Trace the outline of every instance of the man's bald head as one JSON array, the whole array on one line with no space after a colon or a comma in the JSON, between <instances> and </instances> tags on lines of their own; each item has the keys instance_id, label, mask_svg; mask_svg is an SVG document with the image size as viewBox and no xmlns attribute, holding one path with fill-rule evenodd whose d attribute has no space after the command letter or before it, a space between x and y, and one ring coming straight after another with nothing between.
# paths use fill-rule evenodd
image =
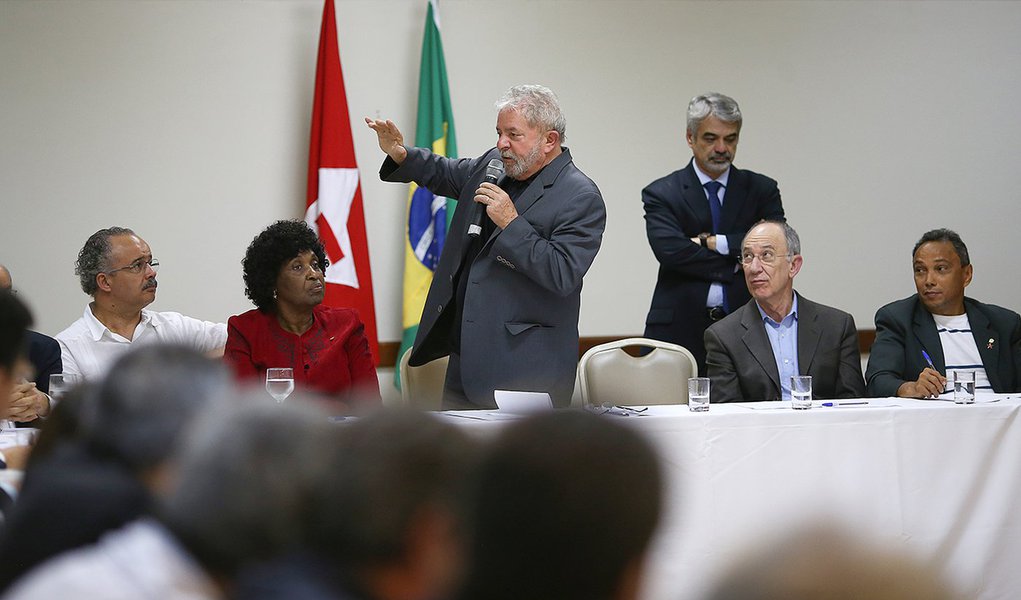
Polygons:
<instances>
[{"instance_id":1,"label":"man's bald head","mask_svg":"<svg viewBox=\"0 0 1021 600\"><path fill-rule=\"evenodd\" d=\"M4 264L0 264L0 290L9 290L13 287L12 278L10 272Z\"/></svg>"}]
</instances>

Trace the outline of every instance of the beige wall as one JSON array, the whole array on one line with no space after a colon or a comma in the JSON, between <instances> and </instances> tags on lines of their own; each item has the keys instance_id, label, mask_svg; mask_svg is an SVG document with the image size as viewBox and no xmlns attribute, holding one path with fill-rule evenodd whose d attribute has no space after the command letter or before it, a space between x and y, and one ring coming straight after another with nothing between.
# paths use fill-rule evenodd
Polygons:
<instances>
[{"instance_id":1,"label":"beige wall","mask_svg":"<svg viewBox=\"0 0 1021 600\"><path fill-rule=\"evenodd\" d=\"M682 139L684 107L692 94L720 90L740 100L746 119L737 164L779 179L789 219L801 233L807 261L797 285L807 296L851 310L861 328L869 328L877 305L912 292L908 252L924 229L952 225L970 243L976 267L972 295L1021 309L1021 283L1013 240L1021 215L1015 162L1021 154L1021 4L1011 2L705 2L508 0L504 1L444 0L440 6L460 153L474 156L494 144L492 101L511 84L539 81L559 92L568 120L568 143L578 165L600 185L607 203L608 223L602 251L586 280L581 323L582 335L640 334L657 270L645 239L639 190L651 180L684 165L690 155ZM79 316L85 301L73 275L73 260L84 239L96 229L115 224L133 227L149 241L162 264L157 307L219 321L247 309L238 264L250 239L271 220L302 215L309 121L322 1L3 1L0 8L0 256L35 309L40 330L53 334ZM398 339L405 186L379 184L376 173L381 155L361 115L391 117L412 137L425 0L337 0L338 29L365 204L381 340Z\"/></svg>"}]
</instances>

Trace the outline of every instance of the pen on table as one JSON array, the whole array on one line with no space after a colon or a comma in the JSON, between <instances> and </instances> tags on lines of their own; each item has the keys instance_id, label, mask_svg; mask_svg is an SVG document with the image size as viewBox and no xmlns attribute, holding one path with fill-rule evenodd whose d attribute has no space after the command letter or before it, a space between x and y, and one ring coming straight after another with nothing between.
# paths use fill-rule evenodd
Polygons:
<instances>
[{"instance_id":1,"label":"pen on table","mask_svg":"<svg viewBox=\"0 0 1021 600\"><path fill-rule=\"evenodd\" d=\"M858 401L836 402L823 402L820 406L829 407L859 406L869 405L869 401Z\"/></svg>"}]
</instances>

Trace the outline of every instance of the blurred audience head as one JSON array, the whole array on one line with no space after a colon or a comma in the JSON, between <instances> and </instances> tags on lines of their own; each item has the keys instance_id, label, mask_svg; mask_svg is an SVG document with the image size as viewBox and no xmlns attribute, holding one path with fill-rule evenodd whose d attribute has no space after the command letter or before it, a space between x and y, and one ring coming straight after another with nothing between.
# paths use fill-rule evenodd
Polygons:
<instances>
[{"instance_id":1,"label":"blurred audience head","mask_svg":"<svg viewBox=\"0 0 1021 600\"><path fill-rule=\"evenodd\" d=\"M826 525L813 525L776 539L768 540L734 562L724 573L708 596L707 600L885 600L951 600L960 598L936 571L891 548L867 542L848 533Z\"/></svg>"},{"instance_id":2,"label":"blurred audience head","mask_svg":"<svg viewBox=\"0 0 1021 600\"><path fill-rule=\"evenodd\" d=\"M292 303L303 306L309 303L308 310L322 301L322 290L317 288L314 293L304 285L307 274L313 271L321 282L329 264L324 247L317 235L304 221L292 220L281 220L272 224L256 236L250 244L242 261L245 292L259 310L268 313L276 313L278 301Z\"/></svg>"},{"instance_id":3,"label":"blurred audience head","mask_svg":"<svg viewBox=\"0 0 1021 600\"><path fill-rule=\"evenodd\" d=\"M461 573L464 544L463 505L478 452L476 443L459 429L425 413L410 411L381 411L349 424L343 424L333 450L324 457L330 475L317 484L306 526L310 548L338 570L340 579L350 590L378 599L448 597Z\"/></svg>"},{"instance_id":4,"label":"blurred audience head","mask_svg":"<svg viewBox=\"0 0 1021 600\"><path fill-rule=\"evenodd\" d=\"M26 351L26 332L33 320L27 307L9 290L0 290L0 394L6 397L15 381L15 372L19 363ZM7 411L5 402L0 410L5 415Z\"/></svg>"},{"instance_id":5,"label":"blurred audience head","mask_svg":"<svg viewBox=\"0 0 1021 600\"><path fill-rule=\"evenodd\" d=\"M201 414L178 448L169 487L159 498L158 516L209 573L219 577L230 577L247 562L268 559L296 544L300 534L301 518L308 509L308 496L312 485L330 477L327 466L336 426L329 422L325 414L309 403L293 402L278 404L260 394L244 394L230 402L216 403Z\"/></svg>"},{"instance_id":6,"label":"blurred audience head","mask_svg":"<svg viewBox=\"0 0 1021 600\"><path fill-rule=\"evenodd\" d=\"M564 410L533 417L508 427L483 457L473 511L475 534L468 555L472 562L462 599L595 600L637 598L645 554L660 517L662 498L662 475L659 461L650 444L637 432L621 424L586 412Z\"/></svg>"},{"instance_id":7,"label":"blurred audience head","mask_svg":"<svg viewBox=\"0 0 1021 600\"><path fill-rule=\"evenodd\" d=\"M221 364L188 347L162 344L141 347L125 354L116 361L96 390L93 398L82 406L80 417L84 436L90 448L100 456L121 462L133 472L154 484L158 481L162 466L173 450L175 442L202 409L222 396L231 384L228 373Z\"/></svg>"}]
</instances>

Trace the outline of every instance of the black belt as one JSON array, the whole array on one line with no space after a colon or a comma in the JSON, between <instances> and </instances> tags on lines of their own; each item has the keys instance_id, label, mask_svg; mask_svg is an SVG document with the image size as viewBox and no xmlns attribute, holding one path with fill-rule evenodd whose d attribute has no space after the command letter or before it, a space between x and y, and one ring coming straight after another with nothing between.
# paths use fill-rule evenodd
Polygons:
<instances>
[{"instance_id":1,"label":"black belt","mask_svg":"<svg viewBox=\"0 0 1021 600\"><path fill-rule=\"evenodd\" d=\"M715 322L721 320L727 316L727 312L720 306L714 306L706 309L708 318L711 322Z\"/></svg>"}]
</instances>

